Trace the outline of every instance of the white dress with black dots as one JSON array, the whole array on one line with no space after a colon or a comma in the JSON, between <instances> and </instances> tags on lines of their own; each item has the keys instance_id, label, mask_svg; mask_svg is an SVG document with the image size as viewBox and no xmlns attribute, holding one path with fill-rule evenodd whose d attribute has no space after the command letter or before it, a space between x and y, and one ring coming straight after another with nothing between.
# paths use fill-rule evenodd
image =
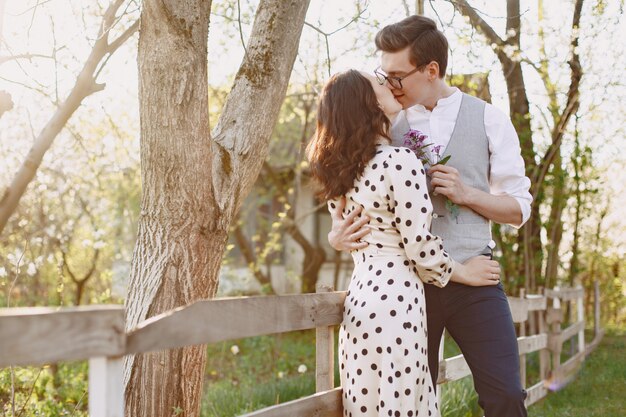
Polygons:
<instances>
[{"instance_id":1,"label":"white dress with black dots","mask_svg":"<svg viewBox=\"0 0 626 417\"><path fill-rule=\"evenodd\" d=\"M363 213L369 217L372 231L364 240L370 243L366 249L352 252L355 266L344 305L344 315L339 335L339 356L344 415L348 417L367 416L419 417L440 416L428 368L424 287L422 281L444 287L452 272L452 261L444 251L441 239L430 234L432 207L427 191L425 174L422 164L410 150L380 144L374 157L346 195L347 201L344 215L349 213L359 205L363 207ZM329 204L333 208L337 202L332 200Z\"/></svg>"}]
</instances>

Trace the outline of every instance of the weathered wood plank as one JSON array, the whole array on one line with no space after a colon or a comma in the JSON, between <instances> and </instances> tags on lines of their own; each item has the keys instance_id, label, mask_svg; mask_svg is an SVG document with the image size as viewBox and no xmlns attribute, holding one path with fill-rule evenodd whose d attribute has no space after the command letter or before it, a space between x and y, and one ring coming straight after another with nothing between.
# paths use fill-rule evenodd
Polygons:
<instances>
[{"instance_id":1,"label":"weathered wood plank","mask_svg":"<svg viewBox=\"0 0 626 417\"><path fill-rule=\"evenodd\" d=\"M524 299L517 297L508 297L508 300L512 315L513 321L515 323L520 323L525 322L528 318L528 302Z\"/></svg>"},{"instance_id":2,"label":"weathered wood plank","mask_svg":"<svg viewBox=\"0 0 626 417\"><path fill-rule=\"evenodd\" d=\"M243 415L242 417L292 417L296 416L317 417L342 417L342 390L340 387L329 391L317 393L313 395L296 400L266 408L258 411Z\"/></svg>"},{"instance_id":3,"label":"weathered wood plank","mask_svg":"<svg viewBox=\"0 0 626 417\"><path fill-rule=\"evenodd\" d=\"M568 301L583 297L584 292L582 288L568 288L558 289L546 289L545 292L546 297L551 298L557 298L563 301Z\"/></svg>"},{"instance_id":4,"label":"weathered wood plank","mask_svg":"<svg viewBox=\"0 0 626 417\"><path fill-rule=\"evenodd\" d=\"M547 297L537 294L526 294L526 299L528 306L528 311L541 311L546 309L547 305Z\"/></svg>"},{"instance_id":5,"label":"weathered wood plank","mask_svg":"<svg viewBox=\"0 0 626 417\"><path fill-rule=\"evenodd\" d=\"M123 360L121 357L113 358L107 358L101 357L89 359L89 417L124 417L124 395L123 372Z\"/></svg>"},{"instance_id":6,"label":"weathered wood plank","mask_svg":"<svg viewBox=\"0 0 626 417\"><path fill-rule=\"evenodd\" d=\"M563 322L564 316L563 310L559 308L549 307L547 307L546 318L546 323L549 325L556 323L560 323Z\"/></svg>"},{"instance_id":7,"label":"weathered wood plank","mask_svg":"<svg viewBox=\"0 0 626 417\"><path fill-rule=\"evenodd\" d=\"M463 355L458 355L439 362L439 368L437 382L439 384L445 383L457 380L471 374L470 368L467 364Z\"/></svg>"},{"instance_id":8,"label":"weathered wood plank","mask_svg":"<svg viewBox=\"0 0 626 417\"><path fill-rule=\"evenodd\" d=\"M520 337L518 339L518 346L520 355L529 353L534 352L547 347L548 340L548 336L545 334L541 334L537 335Z\"/></svg>"},{"instance_id":9,"label":"weathered wood plank","mask_svg":"<svg viewBox=\"0 0 626 417\"><path fill-rule=\"evenodd\" d=\"M575 376L576 375L585 359L585 352L580 352L575 355L559 366L552 372L552 376L549 380L549 389L553 391L559 390L572 381Z\"/></svg>"},{"instance_id":10,"label":"weathered wood plank","mask_svg":"<svg viewBox=\"0 0 626 417\"><path fill-rule=\"evenodd\" d=\"M526 386L527 377L526 372L526 354L519 349L519 343L520 337L518 337L519 362L520 378L521 386L524 387ZM525 289L521 288L520 291L520 299L527 305L525 306L526 312L526 319L520 323L519 328L519 334L522 340L526 337L526 328L528 317L528 304L525 299Z\"/></svg>"},{"instance_id":11,"label":"weathered wood plank","mask_svg":"<svg viewBox=\"0 0 626 417\"><path fill-rule=\"evenodd\" d=\"M345 292L332 292L321 294L310 294L275 296L244 297L228 299L220 299L199 301L187 306L181 307L146 320L128 334L126 353L144 352L167 349L190 345L204 344L247 337L307 329L338 324L342 321Z\"/></svg>"},{"instance_id":12,"label":"weathered wood plank","mask_svg":"<svg viewBox=\"0 0 626 417\"><path fill-rule=\"evenodd\" d=\"M577 309L576 307L577 313L577 321L583 323L583 326L579 329L578 336L578 352L584 352L585 350L584 322L585 324L584 312L583 297L576 300Z\"/></svg>"},{"instance_id":13,"label":"weathered wood plank","mask_svg":"<svg viewBox=\"0 0 626 417\"><path fill-rule=\"evenodd\" d=\"M585 349L585 356L587 356L595 350L601 341L605 333L605 329L600 329L592 341L592 342L587 345Z\"/></svg>"},{"instance_id":14,"label":"weathered wood plank","mask_svg":"<svg viewBox=\"0 0 626 417\"><path fill-rule=\"evenodd\" d=\"M527 389L527 397L525 400L525 404L527 407L535 403L546 396L549 391L546 389L543 381L542 381L532 386Z\"/></svg>"},{"instance_id":15,"label":"weathered wood plank","mask_svg":"<svg viewBox=\"0 0 626 417\"><path fill-rule=\"evenodd\" d=\"M557 373L559 373L562 375L567 375L578 371L585 359L585 352L580 352L570 358L566 361L557 369Z\"/></svg>"},{"instance_id":16,"label":"weathered wood plank","mask_svg":"<svg viewBox=\"0 0 626 417\"><path fill-rule=\"evenodd\" d=\"M103 306L52 308L44 307L0 309L0 367L11 365L37 365L62 361L87 359L91 357L116 356L125 354L124 311L122 306Z\"/></svg>"},{"instance_id":17,"label":"weathered wood plank","mask_svg":"<svg viewBox=\"0 0 626 417\"><path fill-rule=\"evenodd\" d=\"M585 323L584 321L580 321L573 324L569 327L563 330L560 336L560 340L562 344L563 343L579 333L579 332L584 331Z\"/></svg>"},{"instance_id":18,"label":"weathered wood plank","mask_svg":"<svg viewBox=\"0 0 626 417\"><path fill-rule=\"evenodd\" d=\"M330 390L334 388L334 326L316 327L316 366L315 370L316 378L316 392L321 392ZM321 286L317 288L317 293L327 293L332 292L332 288L325 286Z\"/></svg>"},{"instance_id":19,"label":"weathered wood plank","mask_svg":"<svg viewBox=\"0 0 626 417\"><path fill-rule=\"evenodd\" d=\"M549 351L545 348L540 350L539 356L540 362L540 379L545 380L548 375L550 367L550 358ZM548 326L545 318L546 314L543 312L538 313L538 330L540 334L545 334L547 339L545 343L548 343L548 336L547 334L548 330Z\"/></svg>"}]
</instances>

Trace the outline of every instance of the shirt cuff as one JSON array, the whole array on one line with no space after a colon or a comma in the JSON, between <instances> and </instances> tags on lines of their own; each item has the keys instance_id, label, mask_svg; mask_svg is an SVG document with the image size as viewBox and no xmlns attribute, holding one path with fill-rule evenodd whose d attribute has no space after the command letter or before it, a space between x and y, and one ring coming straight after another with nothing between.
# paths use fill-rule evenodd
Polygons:
<instances>
[{"instance_id":1,"label":"shirt cuff","mask_svg":"<svg viewBox=\"0 0 626 417\"><path fill-rule=\"evenodd\" d=\"M511 226L515 228L515 229L519 229L526 223L530 216L531 212L530 202L527 200L523 198L512 196L517 202L519 204L522 216L522 220L520 224L519 225L513 224L508 224Z\"/></svg>"}]
</instances>

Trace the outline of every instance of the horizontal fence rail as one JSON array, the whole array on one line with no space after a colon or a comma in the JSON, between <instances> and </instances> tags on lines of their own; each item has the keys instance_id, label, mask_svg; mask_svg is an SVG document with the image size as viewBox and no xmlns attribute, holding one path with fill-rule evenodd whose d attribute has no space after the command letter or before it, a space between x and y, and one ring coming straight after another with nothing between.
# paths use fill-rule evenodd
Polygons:
<instances>
[{"instance_id":1,"label":"horizontal fence rail","mask_svg":"<svg viewBox=\"0 0 626 417\"><path fill-rule=\"evenodd\" d=\"M12 365L38 365L55 362L90 359L89 392L90 413L92 417L115 417L123 415L122 355L197 345L255 336L316 328L316 394L247 414L246 417L312 416L342 416L341 388L334 388L334 327L342 322L345 293L326 290L315 294L248 297L199 301L150 318L128 332L124 332L124 311L122 306L91 306L71 308L22 308L0 309L0 367ZM584 341L583 288L555 289L542 294L508 298L514 322L520 324L521 335L518 339L523 385L527 387L527 406L546 396L550 389L558 388L569 381L589 354L599 343L604 333L599 327L599 318L595 320L595 339L586 346ZM470 375L470 370L462 354L440 361L438 383L447 383ZM526 385L525 355L540 351L540 381L530 386ZM564 318L561 302L571 302L576 306L577 320L565 329L561 329ZM564 363L559 363L563 344L577 335L578 340L576 353ZM525 335L526 325L532 317L539 334ZM599 314L597 287L595 315Z\"/></svg>"}]
</instances>

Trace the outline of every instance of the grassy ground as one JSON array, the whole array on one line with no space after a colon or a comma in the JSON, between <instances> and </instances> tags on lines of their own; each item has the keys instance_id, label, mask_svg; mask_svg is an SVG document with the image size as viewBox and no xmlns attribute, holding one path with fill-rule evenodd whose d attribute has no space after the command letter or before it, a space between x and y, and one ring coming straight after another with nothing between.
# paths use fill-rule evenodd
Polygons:
<instances>
[{"instance_id":1,"label":"grassy ground","mask_svg":"<svg viewBox=\"0 0 626 417\"><path fill-rule=\"evenodd\" d=\"M622 417L626 415L626 333L613 332L605 336L601 344L586 360L581 371L572 382L559 392L549 394L545 399L530 407L529 417Z\"/></svg>"},{"instance_id":2,"label":"grassy ground","mask_svg":"<svg viewBox=\"0 0 626 417\"><path fill-rule=\"evenodd\" d=\"M207 378L202 405L202 417L230 417L312 394L314 390L314 331L307 331L281 335L265 336L218 344L209 347L209 360L207 368ZM550 393L547 398L529 408L529 417L626 417L626 333L613 332L607 335L599 347L588 359L574 381L557 393ZM484 415L478 405L471 377L442 385L442 417L476 417ZM538 354L527 355L528 382L533 384L538 378ZM447 340L445 356L449 357L460 353L454 341ZM336 371L336 382L340 378ZM563 359L568 359L565 353Z\"/></svg>"},{"instance_id":3,"label":"grassy ground","mask_svg":"<svg viewBox=\"0 0 626 417\"><path fill-rule=\"evenodd\" d=\"M216 344L208 347L208 360L204 394L201 407L201 417L226 417L235 416L315 393L315 331L311 330L286 334L263 336Z\"/></svg>"}]
</instances>

